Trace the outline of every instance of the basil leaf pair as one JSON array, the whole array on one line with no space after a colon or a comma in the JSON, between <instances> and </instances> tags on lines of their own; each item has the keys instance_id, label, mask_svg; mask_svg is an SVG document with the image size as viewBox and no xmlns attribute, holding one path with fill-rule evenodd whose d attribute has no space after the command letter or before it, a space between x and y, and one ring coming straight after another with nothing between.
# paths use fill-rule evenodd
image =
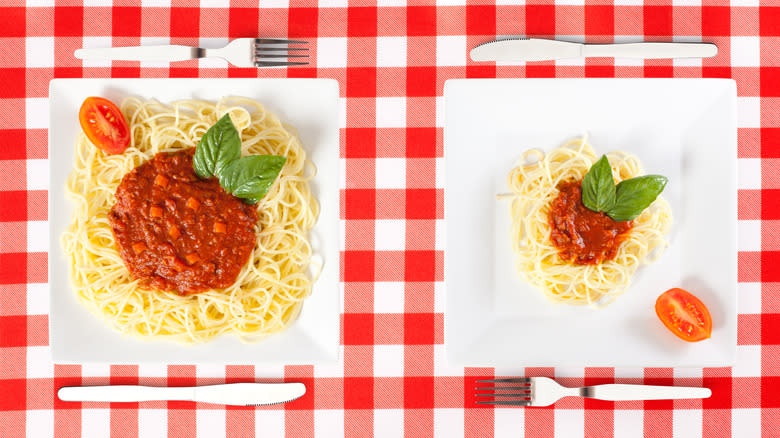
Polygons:
<instances>
[{"instance_id":1,"label":"basil leaf pair","mask_svg":"<svg viewBox=\"0 0 780 438\"><path fill-rule=\"evenodd\" d=\"M237 197L242 198L249 204L254 204L264 197L281 171L286 161L286 157L269 155L251 155L235 160L224 167L219 177L220 185L227 191Z\"/></svg>"},{"instance_id":2,"label":"basil leaf pair","mask_svg":"<svg viewBox=\"0 0 780 438\"><path fill-rule=\"evenodd\" d=\"M201 178L217 177L223 189L250 204L255 204L266 195L271 186L280 173L286 161L285 156L257 155L241 157L241 143L240 136L227 113L205 133L197 146L193 159L193 167L197 175Z\"/></svg>"},{"instance_id":3,"label":"basil leaf pair","mask_svg":"<svg viewBox=\"0 0 780 438\"><path fill-rule=\"evenodd\" d=\"M651 204L664 189L668 181L666 177L659 175L648 175L637 177L622 181L616 186L613 179L611 167L605 154L594 164L582 180L582 202L588 209L598 212L605 212L609 217L618 222L629 221L635 219Z\"/></svg>"}]
</instances>

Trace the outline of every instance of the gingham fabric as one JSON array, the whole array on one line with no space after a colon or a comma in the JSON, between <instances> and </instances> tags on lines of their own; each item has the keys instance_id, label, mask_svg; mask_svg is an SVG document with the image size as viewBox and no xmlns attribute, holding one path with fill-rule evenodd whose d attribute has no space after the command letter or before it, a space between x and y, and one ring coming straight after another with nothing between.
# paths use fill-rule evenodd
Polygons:
<instances>
[{"instance_id":1,"label":"gingham fabric","mask_svg":"<svg viewBox=\"0 0 780 438\"><path fill-rule=\"evenodd\" d=\"M506 436L571 437L584 436L735 437L780 436L780 81L780 7L757 0L617 0L576 0L515 2L502 0L499 5L461 0L419 1L410 6L394 0L259 0L149 0L124 0L114 7L109 0L87 0L85 5L55 0L5 0L0 8L0 435L5 437L142 436L196 437L250 436ZM729 77L737 80L739 138L739 327L736 365L732 368L679 369L663 368L539 368L514 370L452 367L445 360L443 329L445 293L443 281L443 155L441 106L444 80L469 77ZM345 233L340 259L343 290L340 362L326 366L55 365L49 360L47 250L47 200L48 180L47 141L49 79L62 77L318 77L338 79L341 92L341 218ZM660 40L717 42L720 54L712 59L634 61L602 59L530 63L522 67L471 63L467 50L498 35L524 35L592 42ZM470 390L478 377L519 373L553 377L567 385L587 385L617 381L652 384L704 385L714 390L707 400L623 402L566 399L549 408L498 409L475 406ZM309 393L293 403L261 408L225 407L184 402L150 402L130 404L68 403L57 400L55 390L63 385L108 384L192 385L278 378L306 383ZM173 65L129 62L83 62L72 57L75 48L168 43L215 47L236 37L294 37L311 41L313 63L305 68L239 69L217 60L188 61Z\"/></svg>"}]
</instances>

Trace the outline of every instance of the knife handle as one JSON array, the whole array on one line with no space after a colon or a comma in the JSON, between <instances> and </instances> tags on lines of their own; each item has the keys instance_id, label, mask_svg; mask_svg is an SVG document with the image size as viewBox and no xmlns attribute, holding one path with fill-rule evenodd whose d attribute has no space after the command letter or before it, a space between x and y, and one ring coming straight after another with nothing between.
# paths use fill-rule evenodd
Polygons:
<instances>
[{"instance_id":1,"label":"knife handle","mask_svg":"<svg viewBox=\"0 0 780 438\"><path fill-rule=\"evenodd\" d=\"M109 402L135 402L159 400L193 400L195 387L157 387L130 385L108 385L106 386L85 386L63 387L58 390L58 396L61 400L66 401Z\"/></svg>"},{"instance_id":2,"label":"knife handle","mask_svg":"<svg viewBox=\"0 0 780 438\"><path fill-rule=\"evenodd\" d=\"M716 44L706 43L675 43L652 42L639 43L603 44L583 44L582 56L587 57L610 57L651 59L672 58L698 58L711 57L717 54L718 50Z\"/></svg>"}]
</instances>

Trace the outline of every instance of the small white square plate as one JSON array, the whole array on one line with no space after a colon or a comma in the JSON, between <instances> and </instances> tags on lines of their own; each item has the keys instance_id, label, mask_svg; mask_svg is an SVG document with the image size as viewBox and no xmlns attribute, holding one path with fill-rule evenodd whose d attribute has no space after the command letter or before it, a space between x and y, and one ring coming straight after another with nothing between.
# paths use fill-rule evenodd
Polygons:
<instances>
[{"instance_id":1,"label":"small white square plate","mask_svg":"<svg viewBox=\"0 0 780 438\"><path fill-rule=\"evenodd\" d=\"M734 81L714 79L488 79L484 80L450 80L445 83L445 149L447 172L445 211L447 226L445 273L447 304L445 319L445 342L450 362L468 366L724 366L734 362L737 330L736 289L736 224L736 89ZM497 201L495 194L507 192L506 176L522 152L533 147L548 150L586 132L598 155L619 149L638 155L646 172L666 175L670 181L663 195L671 204L675 222L668 237L670 245L657 263L640 267L626 293L604 309L551 304L540 292L517 277L509 234L510 222L508 201ZM662 325L654 311L655 299L671 287L683 287L698 296L708 306L713 318L712 339L692 344L679 340Z\"/></svg>"},{"instance_id":2,"label":"small white square plate","mask_svg":"<svg viewBox=\"0 0 780 438\"><path fill-rule=\"evenodd\" d=\"M50 247L49 256L49 279L51 290L50 334L53 360L57 363L217 363L221 364L300 363L318 363L338 360L340 299L339 284L339 199L338 194L339 118L339 91L337 81L324 79L56 79L50 82L50 113L49 154L51 185L49 196ZM205 344L187 346L168 341L144 341L117 333L78 303L68 277L69 268L59 241L70 220L71 206L64 196L65 181L72 168L75 140L79 131L78 112L81 104L87 96L103 96L117 103L129 96L157 99L162 102L191 98L216 100L224 96L242 96L261 101L284 122L295 127L304 146L318 170L313 182L313 190L321 206L318 222L311 234L316 253L324 259L324 267L298 318L286 331L253 344L244 344L232 336L223 336Z\"/></svg>"}]
</instances>

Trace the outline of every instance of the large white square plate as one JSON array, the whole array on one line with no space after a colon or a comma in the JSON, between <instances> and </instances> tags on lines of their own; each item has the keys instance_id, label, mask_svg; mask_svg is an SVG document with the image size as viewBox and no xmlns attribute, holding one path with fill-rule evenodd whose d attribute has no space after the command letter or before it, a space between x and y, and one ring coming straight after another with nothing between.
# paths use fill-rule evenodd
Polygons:
<instances>
[{"instance_id":1,"label":"large white square plate","mask_svg":"<svg viewBox=\"0 0 780 438\"><path fill-rule=\"evenodd\" d=\"M734 81L714 79L488 79L484 80L449 80L445 85L445 149L447 172L445 211L447 226L445 272L447 307L445 318L445 342L449 361L465 366L724 366L734 362L737 329L736 278L736 89ZM497 201L495 194L507 192L506 176L524 150L531 148L551 149L586 131L598 155L619 149L638 155L648 173L664 174L670 181L663 195L673 208L674 224L668 238L670 245L658 262L639 268L627 293L601 310L554 304L516 275L509 234L510 222L507 201ZM671 287L684 287L702 299L711 311L714 327L711 339L693 344L683 342L665 329L653 311L656 297Z\"/></svg>"},{"instance_id":2,"label":"large white square plate","mask_svg":"<svg viewBox=\"0 0 780 438\"><path fill-rule=\"evenodd\" d=\"M50 112L49 155L51 183L49 194L50 247L49 258L49 279L51 290L50 334L53 360L58 363L237 363L248 364L271 363L315 363L338 360L340 295L339 290L339 204L338 191L339 121L339 91L337 81L324 79L55 79L50 84ZM143 341L116 333L79 304L68 278L68 264L58 240L70 221L71 206L64 196L64 186L73 163L74 143L79 130L78 109L87 96L102 96L117 102L128 96L153 98L163 102L191 98L213 100L232 95L252 98L262 102L284 122L295 127L305 148L318 169L312 186L321 206L318 222L312 233L312 244L324 260L324 268L298 318L286 331L255 344L243 344L233 336L224 336L202 345L185 346L169 341Z\"/></svg>"}]
</instances>

